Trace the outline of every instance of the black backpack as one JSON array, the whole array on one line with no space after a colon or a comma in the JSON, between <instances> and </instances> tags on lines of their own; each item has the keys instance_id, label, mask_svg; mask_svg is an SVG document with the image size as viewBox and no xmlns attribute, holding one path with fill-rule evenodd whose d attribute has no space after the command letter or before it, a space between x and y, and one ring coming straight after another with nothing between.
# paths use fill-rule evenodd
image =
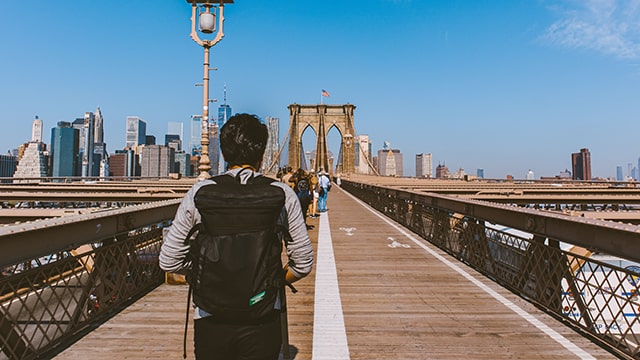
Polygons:
<instances>
[{"instance_id":1,"label":"black backpack","mask_svg":"<svg viewBox=\"0 0 640 360\"><path fill-rule=\"evenodd\" d=\"M307 192L309 192L309 181L307 177L301 177L297 180L296 187L296 193Z\"/></svg>"},{"instance_id":2,"label":"black backpack","mask_svg":"<svg viewBox=\"0 0 640 360\"><path fill-rule=\"evenodd\" d=\"M278 314L274 307L279 292L285 283L284 274L281 261L282 243L277 223L285 202L285 193L280 187L269 185L275 180L260 176L254 177L246 184L241 184L239 176L235 178L230 175L222 175L212 178L217 183L203 186L197 192L194 198L195 204L202 217L202 223L195 225L185 241L191 241L189 255L192 262L192 267L187 277L193 296L193 301L197 306L213 316L216 322L235 324L257 324L274 319ZM189 240L196 229L198 233L194 240Z\"/></svg>"}]
</instances>

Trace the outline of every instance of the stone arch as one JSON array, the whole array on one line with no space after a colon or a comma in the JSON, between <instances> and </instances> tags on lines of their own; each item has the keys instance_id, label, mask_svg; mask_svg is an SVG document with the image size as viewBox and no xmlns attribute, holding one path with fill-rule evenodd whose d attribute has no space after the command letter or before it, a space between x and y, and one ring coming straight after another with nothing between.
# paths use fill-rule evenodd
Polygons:
<instances>
[{"instance_id":1,"label":"stone arch","mask_svg":"<svg viewBox=\"0 0 640 360\"><path fill-rule=\"evenodd\" d=\"M302 143L302 134L309 126L316 132L315 160L315 170L322 168L326 171L331 171L328 155L327 138L330 129L334 127L338 130L342 138L341 148L342 156L342 164L335 164L345 173L351 173L355 171L354 164L355 155L354 148L355 135L354 118L354 111L356 106L351 104L335 105L320 104L316 105L300 105L295 103L288 106L290 115L288 154L288 164L294 170L300 167L300 162Z\"/></svg>"}]
</instances>

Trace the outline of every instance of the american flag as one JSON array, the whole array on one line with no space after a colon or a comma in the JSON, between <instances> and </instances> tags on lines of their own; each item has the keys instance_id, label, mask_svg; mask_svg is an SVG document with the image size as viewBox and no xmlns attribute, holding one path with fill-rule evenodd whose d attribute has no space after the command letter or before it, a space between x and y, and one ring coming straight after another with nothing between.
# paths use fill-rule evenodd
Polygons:
<instances>
[{"instance_id":1,"label":"american flag","mask_svg":"<svg viewBox=\"0 0 640 360\"><path fill-rule=\"evenodd\" d=\"M330 96L329 92L323 89L322 88L321 95L325 97L330 97Z\"/></svg>"}]
</instances>

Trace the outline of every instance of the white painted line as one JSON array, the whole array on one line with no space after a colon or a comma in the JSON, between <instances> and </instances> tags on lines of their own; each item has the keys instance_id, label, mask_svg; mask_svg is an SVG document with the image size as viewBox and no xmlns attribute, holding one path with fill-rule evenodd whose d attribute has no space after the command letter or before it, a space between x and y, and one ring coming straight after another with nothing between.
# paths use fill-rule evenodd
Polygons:
<instances>
[{"instance_id":1,"label":"white painted line","mask_svg":"<svg viewBox=\"0 0 640 360\"><path fill-rule=\"evenodd\" d=\"M345 360L350 359L344 322L343 312L340 297L335 260L328 217L328 213L322 213L319 222L315 286L314 323L312 360Z\"/></svg>"},{"instance_id":2,"label":"white painted line","mask_svg":"<svg viewBox=\"0 0 640 360\"><path fill-rule=\"evenodd\" d=\"M453 270L458 273L524 319L581 359L597 359L557 332L547 326L506 298L476 279L459 266L440 255L425 245L423 240L419 240L383 215L382 215L360 200L345 191L344 193L348 195L355 200L365 208L393 227L406 237Z\"/></svg>"}]
</instances>

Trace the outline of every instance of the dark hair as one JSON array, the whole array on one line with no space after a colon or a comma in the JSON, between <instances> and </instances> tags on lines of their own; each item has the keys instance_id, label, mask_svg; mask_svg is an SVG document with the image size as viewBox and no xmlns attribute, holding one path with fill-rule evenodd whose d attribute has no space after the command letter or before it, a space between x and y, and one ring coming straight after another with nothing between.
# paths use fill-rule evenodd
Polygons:
<instances>
[{"instance_id":1,"label":"dark hair","mask_svg":"<svg viewBox=\"0 0 640 360\"><path fill-rule=\"evenodd\" d=\"M257 168L261 164L268 139L268 131L266 126L260 122L259 118L255 115L247 114L234 114L220 130L220 144L223 156L228 166L245 165L251 165Z\"/></svg>"}]
</instances>

